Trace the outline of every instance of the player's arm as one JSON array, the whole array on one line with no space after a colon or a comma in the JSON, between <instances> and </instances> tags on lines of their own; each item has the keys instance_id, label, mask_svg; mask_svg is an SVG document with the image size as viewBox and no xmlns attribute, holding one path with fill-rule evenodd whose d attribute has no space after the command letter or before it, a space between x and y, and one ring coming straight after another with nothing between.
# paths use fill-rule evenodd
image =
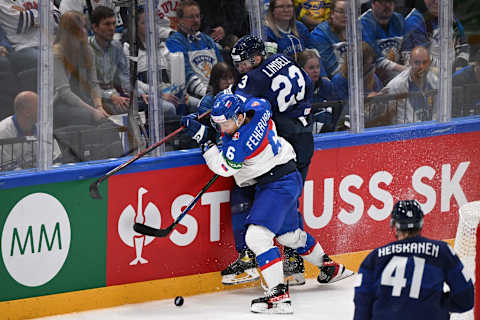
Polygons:
<instances>
[{"instance_id":1,"label":"player's arm","mask_svg":"<svg viewBox=\"0 0 480 320\"><path fill-rule=\"evenodd\" d=\"M473 308L474 302L474 289L472 281L466 274L465 271L464 266L456 254L448 244L448 249L445 255L447 257L445 263L446 281L451 291L444 293L444 300L447 306L449 312L459 312L457 313L465 312Z\"/></svg>"},{"instance_id":2,"label":"player's arm","mask_svg":"<svg viewBox=\"0 0 480 320\"><path fill-rule=\"evenodd\" d=\"M373 257L375 256L376 250L373 250L362 263L356 277L354 300L355 307L354 314L354 320L369 320L371 319L373 303L374 303L375 291L374 264Z\"/></svg>"},{"instance_id":3,"label":"player's arm","mask_svg":"<svg viewBox=\"0 0 480 320\"><path fill-rule=\"evenodd\" d=\"M228 177L232 176L240 170L242 166L242 162L235 157L235 147L231 144L227 144L222 147L224 148L223 152L219 150L217 146L213 145L204 152L203 156L210 170L217 174L221 176Z\"/></svg>"}]
</instances>

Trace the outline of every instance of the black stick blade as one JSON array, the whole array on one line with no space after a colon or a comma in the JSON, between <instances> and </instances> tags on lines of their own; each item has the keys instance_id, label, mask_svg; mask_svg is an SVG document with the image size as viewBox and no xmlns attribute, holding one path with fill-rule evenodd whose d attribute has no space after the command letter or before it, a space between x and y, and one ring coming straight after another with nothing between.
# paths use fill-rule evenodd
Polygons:
<instances>
[{"instance_id":1,"label":"black stick blade","mask_svg":"<svg viewBox=\"0 0 480 320\"><path fill-rule=\"evenodd\" d=\"M102 198L98 189L99 182L100 181L96 180L89 186L90 196L94 199L102 199Z\"/></svg>"},{"instance_id":2,"label":"black stick blade","mask_svg":"<svg viewBox=\"0 0 480 320\"><path fill-rule=\"evenodd\" d=\"M165 237L171 232L171 228L163 229L158 229L139 223L135 223L133 227L134 230L139 233L143 235L151 236L156 237Z\"/></svg>"}]
</instances>

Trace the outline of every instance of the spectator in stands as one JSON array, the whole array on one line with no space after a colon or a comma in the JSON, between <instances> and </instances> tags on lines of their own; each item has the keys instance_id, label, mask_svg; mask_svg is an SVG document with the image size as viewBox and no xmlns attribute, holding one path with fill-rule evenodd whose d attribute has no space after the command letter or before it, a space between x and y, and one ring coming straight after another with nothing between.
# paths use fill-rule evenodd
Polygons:
<instances>
[{"instance_id":1,"label":"spectator in stands","mask_svg":"<svg viewBox=\"0 0 480 320\"><path fill-rule=\"evenodd\" d=\"M248 13L245 8L245 0L218 0L214 1L210 0L196 0L202 13L201 27L201 31L213 38L215 42L219 42L223 45L224 44L222 40L228 35L233 35L240 37L249 33L249 26Z\"/></svg>"},{"instance_id":2,"label":"spectator in stands","mask_svg":"<svg viewBox=\"0 0 480 320\"><path fill-rule=\"evenodd\" d=\"M158 0L157 10L157 14L159 18L156 22L159 36L162 40L166 40L169 36L176 32L178 24L178 20L176 14L176 9L181 1L182 0Z\"/></svg>"},{"instance_id":3,"label":"spectator in stands","mask_svg":"<svg viewBox=\"0 0 480 320\"><path fill-rule=\"evenodd\" d=\"M432 61L432 67L438 67L440 60L440 46L439 11L438 0L424 0L426 6L428 10L423 14L417 9L412 10L405 19L405 42L404 46L407 53L405 59L408 60L409 53L415 46L424 46L428 48L430 52ZM458 18L454 16L453 23L454 53L451 55L455 57L454 68L462 67L468 64L469 60L469 46L466 40L463 27Z\"/></svg>"},{"instance_id":4,"label":"spectator in stands","mask_svg":"<svg viewBox=\"0 0 480 320\"><path fill-rule=\"evenodd\" d=\"M370 9L363 14L360 19L362 27L362 32L363 40L376 50L377 58L377 74L383 83L387 83L391 79L406 68L402 63L401 55L404 32L404 20L403 16L394 11L395 5L395 0L372 0Z\"/></svg>"},{"instance_id":5,"label":"spectator in stands","mask_svg":"<svg viewBox=\"0 0 480 320\"><path fill-rule=\"evenodd\" d=\"M88 43L86 24L86 20L83 15L75 11L69 11L62 15L53 48L54 56L54 124L55 128L71 125L83 124L94 125L109 115L104 109L97 82L93 56L91 49Z\"/></svg>"},{"instance_id":6,"label":"spectator in stands","mask_svg":"<svg viewBox=\"0 0 480 320\"><path fill-rule=\"evenodd\" d=\"M266 17L267 42L272 42L277 43L277 52L286 55L295 61L297 57L297 54L301 52L306 48L312 47L310 34L306 26L301 22L296 20L293 0L271 0L269 8Z\"/></svg>"},{"instance_id":7,"label":"spectator in stands","mask_svg":"<svg viewBox=\"0 0 480 320\"><path fill-rule=\"evenodd\" d=\"M6 32L0 26L0 70L4 71L6 70L11 70L10 63L7 56L12 49L12 47L6 36Z\"/></svg>"},{"instance_id":8,"label":"spectator in stands","mask_svg":"<svg viewBox=\"0 0 480 320\"><path fill-rule=\"evenodd\" d=\"M480 47L470 58L470 64L462 68L453 74L453 86L463 86L469 84L480 84Z\"/></svg>"},{"instance_id":9,"label":"spectator in stands","mask_svg":"<svg viewBox=\"0 0 480 320\"><path fill-rule=\"evenodd\" d=\"M224 62L219 62L213 67L206 95L202 99L198 107L198 113L201 114L207 111L212 109L213 103L216 95L221 91L226 89L234 83L235 79L235 73L233 68Z\"/></svg>"},{"instance_id":10,"label":"spectator in stands","mask_svg":"<svg viewBox=\"0 0 480 320\"><path fill-rule=\"evenodd\" d=\"M221 54L213 39L206 34L200 31L201 19L200 8L196 1L192 0L184 0L178 6L176 10L177 16L179 22L178 26L179 30L167 39L166 43L167 47L170 52L182 52L184 56L187 94L199 98L203 97L206 93L211 71L214 65L218 62L224 61Z\"/></svg>"},{"instance_id":11,"label":"spectator in stands","mask_svg":"<svg viewBox=\"0 0 480 320\"><path fill-rule=\"evenodd\" d=\"M148 76L147 78L148 65L146 49L146 37L145 14L145 10L142 8L138 8L136 14L136 23L138 54L137 72L138 76L137 86L141 95L148 95L149 91ZM159 86L159 91L163 100L162 105L164 113L173 115L176 114L176 108L179 104L179 98L173 94L166 92L162 93L168 86L166 77L168 77L167 71L162 74L162 82ZM168 53L164 43L159 38L157 41L159 46L157 49L158 62L161 72L166 69L166 63L164 55ZM124 42L123 47L125 56L128 56L130 46L128 42Z\"/></svg>"},{"instance_id":12,"label":"spectator in stands","mask_svg":"<svg viewBox=\"0 0 480 320\"><path fill-rule=\"evenodd\" d=\"M29 91L23 91L16 96L14 102L14 114L0 121L0 139L19 138L30 136L36 136L37 109L38 103L38 97L36 93ZM0 161L0 170L8 170L32 168L36 165L36 146L32 140L3 146ZM54 143L53 156L55 160L60 155L60 151L57 143Z\"/></svg>"},{"instance_id":13,"label":"spectator in stands","mask_svg":"<svg viewBox=\"0 0 480 320\"><path fill-rule=\"evenodd\" d=\"M341 70L342 66L346 60L347 45L346 38L346 1L342 0L332 0L331 4L332 6L330 16L328 20L321 23L312 31L311 38L314 48L316 48L320 55L321 59L325 66L328 77L331 78Z\"/></svg>"},{"instance_id":14,"label":"spectator in stands","mask_svg":"<svg viewBox=\"0 0 480 320\"><path fill-rule=\"evenodd\" d=\"M376 95L381 90L383 86L380 80L375 74L376 64L375 62L377 58L375 50L370 45L364 41L362 41L363 73L363 83L364 97L371 97ZM349 118L348 114L349 110L348 105L349 96L348 79L348 64L346 60L342 67L341 72L336 74L332 79L334 91L338 99L344 101L344 108L340 117L339 128L342 128L343 124L347 128L349 128Z\"/></svg>"},{"instance_id":15,"label":"spectator in stands","mask_svg":"<svg viewBox=\"0 0 480 320\"><path fill-rule=\"evenodd\" d=\"M461 116L465 116L473 114L478 114L478 110L480 107L480 47L475 53L470 56L470 64L455 72L453 76L453 92L454 102L452 106L452 116L456 117Z\"/></svg>"},{"instance_id":16,"label":"spectator in stands","mask_svg":"<svg viewBox=\"0 0 480 320\"><path fill-rule=\"evenodd\" d=\"M8 57L16 74L31 69L36 69L39 54L40 36L40 16L37 1L28 1L2 0L0 3L0 25L6 33L9 41L14 50L8 55ZM51 18L54 23L58 22L60 13L55 6L51 3Z\"/></svg>"},{"instance_id":17,"label":"spectator in stands","mask_svg":"<svg viewBox=\"0 0 480 320\"><path fill-rule=\"evenodd\" d=\"M325 21L329 18L330 14L331 6L331 0L295 0L296 5L298 14L297 15L297 19L303 22L307 26L309 30L313 30L317 25Z\"/></svg>"},{"instance_id":18,"label":"spectator in stands","mask_svg":"<svg viewBox=\"0 0 480 320\"><path fill-rule=\"evenodd\" d=\"M439 80L436 74L430 70L431 60L429 50L421 46L413 48L409 62L410 67L402 72L388 83L381 91L380 94L390 94L394 95L403 94L409 94L405 100L404 105L399 105L399 100L395 100L395 116L394 123L408 123L422 121L426 121L435 119L435 105L438 99L435 92L439 87Z\"/></svg>"},{"instance_id":19,"label":"spectator in stands","mask_svg":"<svg viewBox=\"0 0 480 320\"><path fill-rule=\"evenodd\" d=\"M127 112L129 105L129 98L120 94L127 95L130 89L129 76L129 65L120 42L113 39L115 31L116 21L115 13L112 9L102 6L97 6L92 13L92 25L94 33L88 40L90 45L93 50L98 81L101 89L102 104L105 110L110 114L119 114Z\"/></svg>"},{"instance_id":20,"label":"spectator in stands","mask_svg":"<svg viewBox=\"0 0 480 320\"><path fill-rule=\"evenodd\" d=\"M126 12L126 8L121 8L116 5L116 0L62 0L59 7L61 14L63 14L68 11L76 11L86 15L89 19L91 24L91 19L92 13L95 8L99 6L104 6L112 9L115 13L117 21L116 22L116 32L121 33L127 25L128 24Z\"/></svg>"},{"instance_id":21,"label":"spectator in stands","mask_svg":"<svg viewBox=\"0 0 480 320\"><path fill-rule=\"evenodd\" d=\"M333 85L329 79L320 77L321 67L319 57L316 51L317 50L307 49L299 54L298 59L298 63L310 77L314 86L314 90L313 95L310 101L314 109L313 114L314 125L313 132L317 133L333 131L335 129L335 125L339 115L340 115L342 106L339 107L340 110L333 109L336 107L323 107L320 109L315 109L315 103L321 103L335 100L335 96L333 90Z\"/></svg>"}]
</instances>

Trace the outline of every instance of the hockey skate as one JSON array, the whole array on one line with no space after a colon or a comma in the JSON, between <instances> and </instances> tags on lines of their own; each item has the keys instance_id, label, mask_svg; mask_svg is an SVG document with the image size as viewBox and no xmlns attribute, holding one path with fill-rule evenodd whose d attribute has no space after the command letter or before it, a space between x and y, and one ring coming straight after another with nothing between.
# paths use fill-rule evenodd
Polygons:
<instances>
[{"instance_id":1,"label":"hockey skate","mask_svg":"<svg viewBox=\"0 0 480 320\"><path fill-rule=\"evenodd\" d=\"M221 271L222 279L222 284L227 285L231 285L243 283L252 282L258 280L260 277L259 273L257 269L257 265L254 253L251 250L247 249L239 254L238 259L231 264L225 269Z\"/></svg>"},{"instance_id":2,"label":"hockey skate","mask_svg":"<svg viewBox=\"0 0 480 320\"><path fill-rule=\"evenodd\" d=\"M297 286L305 284L304 271L304 263L303 259L295 250L291 248L285 247L284 250L284 254L285 256L283 261L284 279L285 283L287 283L291 286Z\"/></svg>"},{"instance_id":3,"label":"hockey skate","mask_svg":"<svg viewBox=\"0 0 480 320\"><path fill-rule=\"evenodd\" d=\"M346 269L344 265L336 263L335 261L331 260L329 256L325 254L323 258L323 264L320 268L320 272L317 278L317 281L322 284L329 284L346 278L351 276L355 273L347 268Z\"/></svg>"},{"instance_id":4,"label":"hockey skate","mask_svg":"<svg viewBox=\"0 0 480 320\"><path fill-rule=\"evenodd\" d=\"M279 284L267 292L266 291L266 296L262 297L252 300L251 305L251 311L255 313L271 313L286 314L293 313L293 307L292 307L289 293L288 289L288 285L283 284Z\"/></svg>"}]
</instances>

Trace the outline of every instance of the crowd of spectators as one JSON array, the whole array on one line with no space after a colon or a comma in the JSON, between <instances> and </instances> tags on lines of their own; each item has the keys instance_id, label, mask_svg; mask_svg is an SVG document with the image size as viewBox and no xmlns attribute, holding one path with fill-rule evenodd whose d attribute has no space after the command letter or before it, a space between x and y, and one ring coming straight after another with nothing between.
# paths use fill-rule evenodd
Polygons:
<instances>
[{"instance_id":1,"label":"crowd of spectators","mask_svg":"<svg viewBox=\"0 0 480 320\"><path fill-rule=\"evenodd\" d=\"M50 18L55 27L53 49L54 101L53 116L55 129L79 125L95 127L109 123L116 132L123 129L109 120L109 116L127 113L131 105L131 91L135 90L140 110L148 113L149 84L146 16L143 6L137 9L135 20L137 54L133 57L131 51L132 40L128 32L129 8L117 6L121 2L109 0L52 0ZM366 126L407 123L435 119L434 106L438 92L439 39L438 0L411 1L371 0L362 2L360 21L362 38L363 74ZM239 37L249 33L249 16L245 0L198 1L192 0L157 0L154 24L159 71L158 92L165 120L176 122L183 115L208 109L215 95L239 79L230 57L230 49ZM271 0L267 2L264 18L267 48L290 57L306 70L315 85L312 118L317 133L349 129L347 41L347 0ZM40 40L39 8L37 1L17 0L0 0L0 120L15 114L14 99L21 92L36 91ZM480 79L480 54L471 49L459 18L453 15L454 53L453 87L455 100L463 102L452 112L456 116L475 114L478 103L475 88ZM134 87L130 76L132 59L137 62L137 81Z\"/></svg>"}]
</instances>

